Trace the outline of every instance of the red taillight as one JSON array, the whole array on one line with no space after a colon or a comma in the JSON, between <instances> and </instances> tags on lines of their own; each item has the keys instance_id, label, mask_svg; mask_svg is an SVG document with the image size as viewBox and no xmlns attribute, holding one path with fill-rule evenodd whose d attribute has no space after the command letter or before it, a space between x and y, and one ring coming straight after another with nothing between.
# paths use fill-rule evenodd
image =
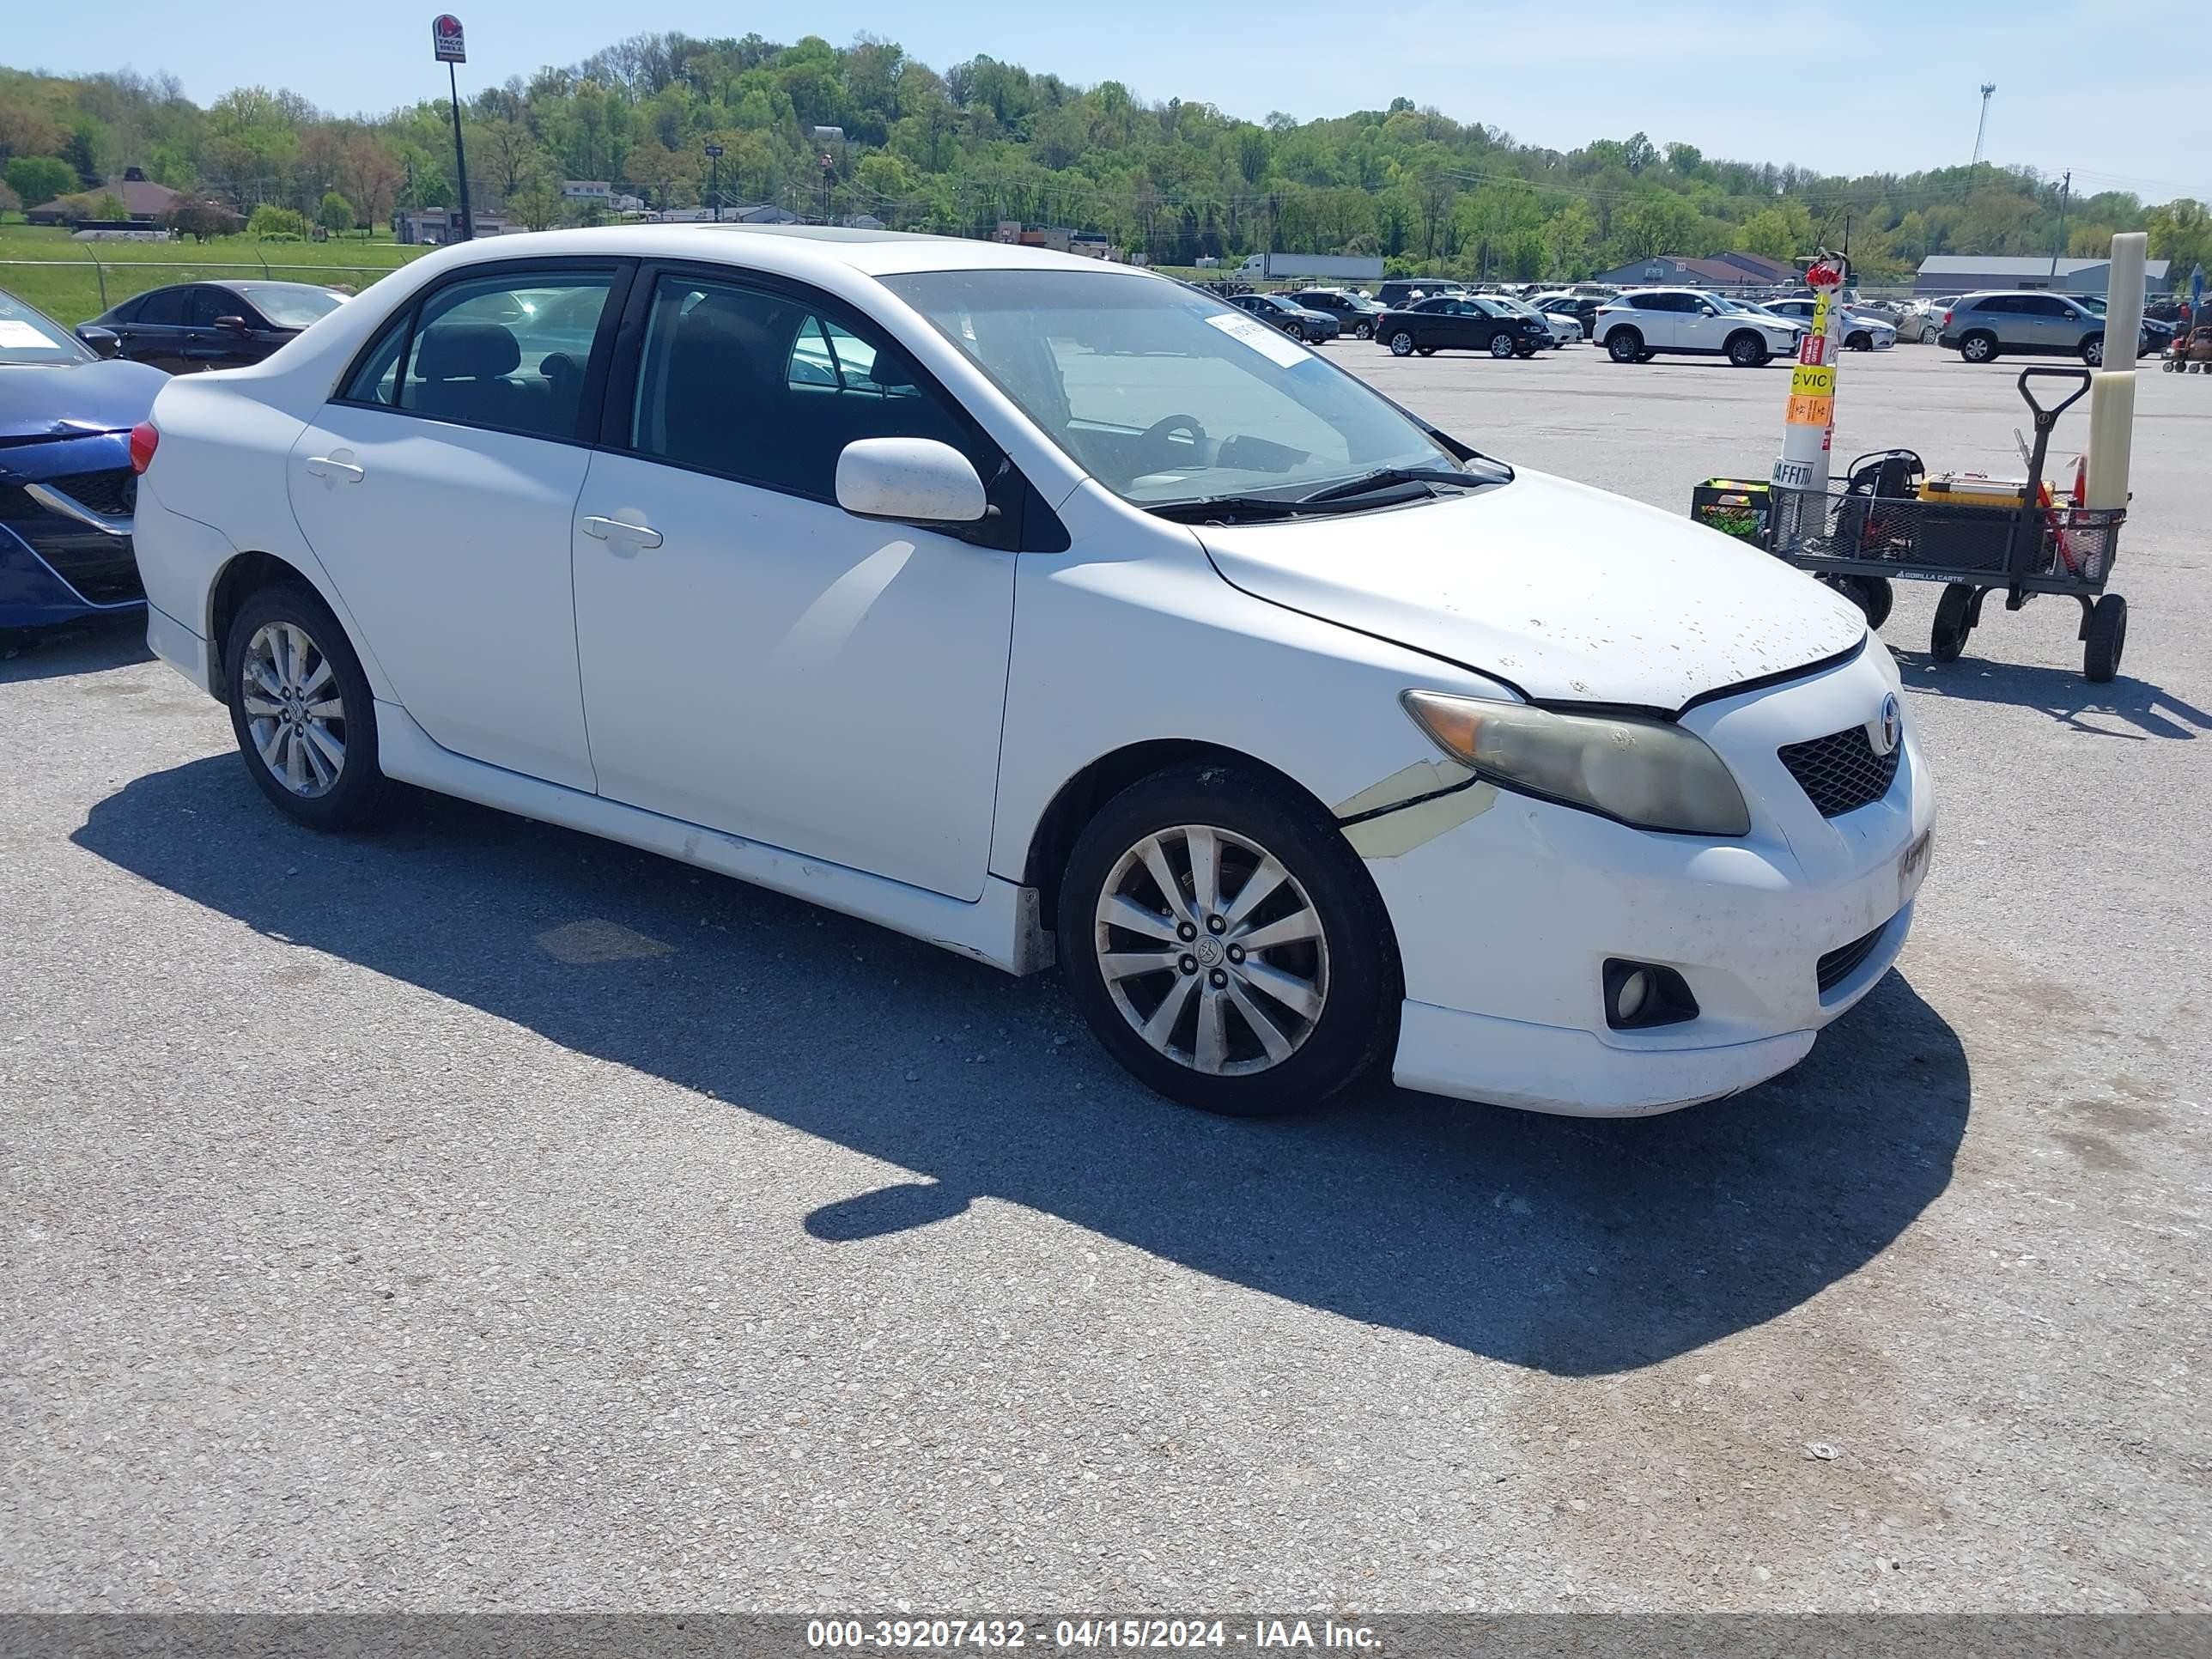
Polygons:
<instances>
[{"instance_id":1,"label":"red taillight","mask_svg":"<svg viewBox=\"0 0 2212 1659\"><path fill-rule=\"evenodd\" d=\"M1948 307L1943 314L1941 326L1945 329L1948 329L1951 325L1954 313Z\"/></svg>"},{"instance_id":2,"label":"red taillight","mask_svg":"<svg viewBox=\"0 0 2212 1659\"><path fill-rule=\"evenodd\" d=\"M142 422L134 426L130 434L129 449L130 462L134 473L143 474L148 469L158 447L159 434L157 428L149 422Z\"/></svg>"}]
</instances>

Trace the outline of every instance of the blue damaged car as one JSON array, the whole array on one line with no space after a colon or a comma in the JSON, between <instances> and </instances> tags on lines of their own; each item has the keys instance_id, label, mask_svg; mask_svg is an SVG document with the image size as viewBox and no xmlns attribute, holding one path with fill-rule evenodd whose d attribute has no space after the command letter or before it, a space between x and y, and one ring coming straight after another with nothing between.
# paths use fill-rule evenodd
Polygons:
<instances>
[{"instance_id":1,"label":"blue damaged car","mask_svg":"<svg viewBox=\"0 0 2212 1659\"><path fill-rule=\"evenodd\" d=\"M140 612L145 604L131 542L136 481L131 457L131 429L148 418L155 396L169 377L146 364L106 359L114 337L95 328L82 340L29 306L0 291L0 647L14 647L33 637L28 630L102 614Z\"/></svg>"}]
</instances>

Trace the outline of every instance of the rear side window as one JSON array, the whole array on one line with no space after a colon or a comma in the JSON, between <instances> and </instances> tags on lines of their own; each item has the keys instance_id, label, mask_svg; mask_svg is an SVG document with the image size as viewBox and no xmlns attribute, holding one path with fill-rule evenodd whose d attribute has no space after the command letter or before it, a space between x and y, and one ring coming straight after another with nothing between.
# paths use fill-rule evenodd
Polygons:
<instances>
[{"instance_id":1,"label":"rear side window","mask_svg":"<svg viewBox=\"0 0 2212 1659\"><path fill-rule=\"evenodd\" d=\"M822 501L834 500L836 462L846 445L861 438L901 436L936 439L963 452L988 480L1001 460L924 380L903 351L886 338L846 327L793 297L686 276L664 275L653 295L629 427L629 445L638 453Z\"/></svg>"},{"instance_id":2,"label":"rear side window","mask_svg":"<svg viewBox=\"0 0 2212 1659\"><path fill-rule=\"evenodd\" d=\"M554 439L575 439L585 377L614 280L614 272L535 270L486 276L440 288L390 324L356 366L342 394L343 400L402 410L430 418Z\"/></svg>"}]
</instances>

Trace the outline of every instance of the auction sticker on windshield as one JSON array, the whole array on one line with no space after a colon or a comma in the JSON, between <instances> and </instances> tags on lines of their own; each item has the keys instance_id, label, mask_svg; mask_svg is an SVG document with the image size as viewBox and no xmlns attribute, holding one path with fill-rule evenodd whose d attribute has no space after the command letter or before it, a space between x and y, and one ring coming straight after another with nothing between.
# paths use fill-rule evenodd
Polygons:
<instances>
[{"instance_id":1,"label":"auction sticker on windshield","mask_svg":"<svg viewBox=\"0 0 2212 1659\"><path fill-rule=\"evenodd\" d=\"M1205 320L1223 332L1237 339L1281 366L1294 367L1309 357L1310 354L1281 331L1257 319L1240 313L1209 315Z\"/></svg>"},{"instance_id":2,"label":"auction sticker on windshield","mask_svg":"<svg viewBox=\"0 0 2212 1659\"><path fill-rule=\"evenodd\" d=\"M15 319L0 319L0 347L58 351L62 349L30 324Z\"/></svg>"}]
</instances>

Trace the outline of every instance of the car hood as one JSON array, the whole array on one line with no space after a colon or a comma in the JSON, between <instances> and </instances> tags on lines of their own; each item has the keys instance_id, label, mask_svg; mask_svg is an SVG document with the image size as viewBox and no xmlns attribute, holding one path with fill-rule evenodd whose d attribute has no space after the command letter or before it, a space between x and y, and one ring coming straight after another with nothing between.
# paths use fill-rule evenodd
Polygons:
<instances>
[{"instance_id":1,"label":"car hood","mask_svg":"<svg viewBox=\"0 0 2212 1659\"><path fill-rule=\"evenodd\" d=\"M170 377L150 365L117 360L64 364L0 364L0 443L126 429L147 418L156 393Z\"/></svg>"},{"instance_id":2,"label":"car hood","mask_svg":"<svg viewBox=\"0 0 2212 1659\"><path fill-rule=\"evenodd\" d=\"M1674 711L1704 695L1814 665L1854 648L1866 635L1863 615L1847 600L1759 550L1677 516L1569 481L1522 470L1511 483L1395 510L1240 526L1200 526L1196 531L1218 572L1235 586L1267 601L1407 646L1507 682L1536 701L1608 702Z\"/></svg>"}]
</instances>

